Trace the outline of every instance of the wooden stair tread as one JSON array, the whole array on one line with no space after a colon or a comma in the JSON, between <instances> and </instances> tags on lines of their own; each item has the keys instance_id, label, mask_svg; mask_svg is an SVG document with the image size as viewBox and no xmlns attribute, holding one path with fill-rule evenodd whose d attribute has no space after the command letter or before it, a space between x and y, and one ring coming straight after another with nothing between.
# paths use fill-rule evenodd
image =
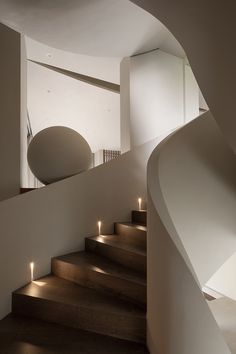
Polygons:
<instances>
[{"instance_id":1,"label":"wooden stair tread","mask_svg":"<svg viewBox=\"0 0 236 354\"><path fill-rule=\"evenodd\" d=\"M137 283L141 285L146 286L146 277L142 274L138 272L118 264L104 257L95 254L90 252L80 251L81 252L76 252L62 256L56 257L54 259L80 267L85 267L85 268L93 271L107 274L111 275L115 277L125 279Z\"/></svg>"},{"instance_id":2,"label":"wooden stair tread","mask_svg":"<svg viewBox=\"0 0 236 354\"><path fill-rule=\"evenodd\" d=\"M104 335L102 335L82 330L69 328L54 323L52 324L41 320L12 315L8 315L7 317L0 321L0 353L5 354L20 354L25 353L36 354L47 354L51 353L64 354L74 354L76 353L87 354L148 354L148 351L145 345Z\"/></svg>"},{"instance_id":3,"label":"wooden stair tread","mask_svg":"<svg viewBox=\"0 0 236 354\"><path fill-rule=\"evenodd\" d=\"M147 226L143 224L131 222L118 222L115 224L123 225L129 227L134 228L141 231L147 232Z\"/></svg>"},{"instance_id":4,"label":"wooden stair tread","mask_svg":"<svg viewBox=\"0 0 236 354\"><path fill-rule=\"evenodd\" d=\"M132 303L107 294L101 293L95 290L83 287L66 280L57 277L52 275L49 275L31 283L22 288L17 290L13 293L13 297L19 295L26 296L68 305L80 308L80 307L92 309L93 310L111 313L118 313L126 316L145 317L145 311Z\"/></svg>"},{"instance_id":5,"label":"wooden stair tread","mask_svg":"<svg viewBox=\"0 0 236 354\"><path fill-rule=\"evenodd\" d=\"M88 237L87 238L95 241L99 243L105 244L111 246L115 248L119 248L119 249L123 250L142 256L146 257L146 251L138 247L136 247L126 243L119 235L114 234L112 235L104 235Z\"/></svg>"}]
</instances>

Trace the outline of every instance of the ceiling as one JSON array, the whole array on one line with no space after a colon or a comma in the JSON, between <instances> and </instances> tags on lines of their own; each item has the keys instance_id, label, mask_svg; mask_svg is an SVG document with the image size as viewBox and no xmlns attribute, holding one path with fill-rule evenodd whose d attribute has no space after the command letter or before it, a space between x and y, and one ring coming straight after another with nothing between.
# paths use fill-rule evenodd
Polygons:
<instances>
[{"instance_id":1,"label":"ceiling","mask_svg":"<svg viewBox=\"0 0 236 354\"><path fill-rule=\"evenodd\" d=\"M181 47L169 31L157 20L152 16L129 1L127 0L56 0L0 0L0 21L6 24L36 40L52 47L71 52L93 56L120 57L129 56L156 48L159 48L172 54L183 57L184 53Z\"/></svg>"}]
</instances>

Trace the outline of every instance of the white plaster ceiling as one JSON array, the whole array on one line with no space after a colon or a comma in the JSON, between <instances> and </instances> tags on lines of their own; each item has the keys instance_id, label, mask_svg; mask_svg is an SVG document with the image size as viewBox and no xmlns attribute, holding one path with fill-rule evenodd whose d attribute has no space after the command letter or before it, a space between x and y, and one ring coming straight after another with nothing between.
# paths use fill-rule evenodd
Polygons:
<instances>
[{"instance_id":1,"label":"white plaster ceiling","mask_svg":"<svg viewBox=\"0 0 236 354\"><path fill-rule=\"evenodd\" d=\"M152 16L129 1L125 0L37 0L0 0L0 21L10 26L34 39L52 47L71 52L93 56L123 57L153 49L158 47L167 52L180 56L185 56L181 47L169 31L157 20Z\"/></svg>"}]
</instances>

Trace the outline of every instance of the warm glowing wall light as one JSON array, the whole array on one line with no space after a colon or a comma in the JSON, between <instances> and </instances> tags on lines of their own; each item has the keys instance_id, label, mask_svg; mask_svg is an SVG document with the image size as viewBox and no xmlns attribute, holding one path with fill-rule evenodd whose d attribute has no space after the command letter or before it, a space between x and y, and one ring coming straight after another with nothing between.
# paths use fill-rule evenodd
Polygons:
<instances>
[{"instance_id":1,"label":"warm glowing wall light","mask_svg":"<svg viewBox=\"0 0 236 354\"><path fill-rule=\"evenodd\" d=\"M100 221L98 221L98 234L101 235L101 228L102 222Z\"/></svg>"},{"instance_id":2,"label":"warm glowing wall light","mask_svg":"<svg viewBox=\"0 0 236 354\"><path fill-rule=\"evenodd\" d=\"M31 280L32 282L34 279L34 262L31 262L30 265Z\"/></svg>"},{"instance_id":3,"label":"warm glowing wall light","mask_svg":"<svg viewBox=\"0 0 236 354\"><path fill-rule=\"evenodd\" d=\"M140 198L138 198L138 209L139 211L142 210L142 199Z\"/></svg>"}]
</instances>

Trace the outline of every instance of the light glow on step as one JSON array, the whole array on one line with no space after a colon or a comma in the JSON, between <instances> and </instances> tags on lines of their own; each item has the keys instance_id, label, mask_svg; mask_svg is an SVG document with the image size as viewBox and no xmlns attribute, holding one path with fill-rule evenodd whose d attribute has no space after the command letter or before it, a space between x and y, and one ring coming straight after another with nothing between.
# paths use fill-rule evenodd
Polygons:
<instances>
[{"instance_id":1,"label":"light glow on step","mask_svg":"<svg viewBox=\"0 0 236 354\"><path fill-rule=\"evenodd\" d=\"M30 268L31 280L33 283L34 277L34 262L31 262L30 264Z\"/></svg>"},{"instance_id":2,"label":"light glow on step","mask_svg":"<svg viewBox=\"0 0 236 354\"><path fill-rule=\"evenodd\" d=\"M34 284L40 287L45 286L47 283L46 282L38 281L33 281Z\"/></svg>"},{"instance_id":3,"label":"light glow on step","mask_svg":"<svg viewBox=\"0 0 236 354\"><path fill-rule=\"evenodd\" d=\"M141 211L142 209L142 198L138 198L138 210Z\"/></svg>"},{"instance_id":4,"label":"light glow on step","mask_svg":"<svg viewBox=\"0 0 236 354\"><path fill-rule=\"evenodd\" d=\"M102 222L100 221L98 221L98 234L100 237L101 233L101 228Z\"/></svg>"}]
</instances>

